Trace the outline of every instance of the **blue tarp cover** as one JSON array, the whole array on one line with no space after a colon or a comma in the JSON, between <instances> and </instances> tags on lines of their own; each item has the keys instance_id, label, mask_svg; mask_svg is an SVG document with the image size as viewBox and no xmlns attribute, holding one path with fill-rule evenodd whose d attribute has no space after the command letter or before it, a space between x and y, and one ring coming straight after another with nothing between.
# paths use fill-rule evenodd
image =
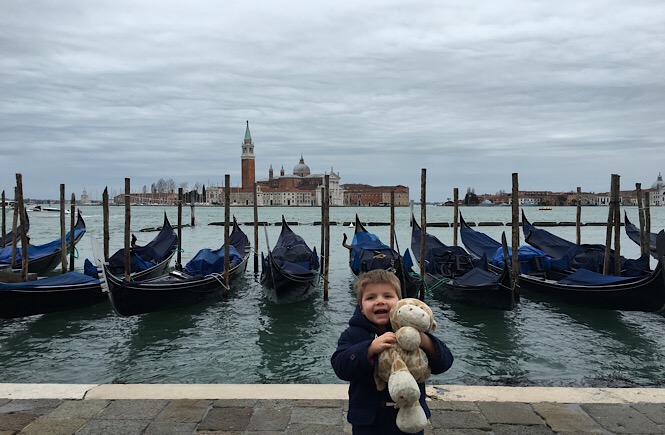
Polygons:
<instances>
[{"instance_id":1,"label":"blue tarp cover","mask_svg":"<svg viewBox=\"0 0 665 435\"><path fill-rule=\"evenodd\" d=\"M473 268L462 276L454 280L455 283L459 285L464 285L472 287L493 284L499 282L500 276L494 273L478 268Z\"/></svg>"},{"instance_id":2,"label":"blue tarp cover","mask_svg":"<svg viewBox=\"0 0 665 435\"><path fill-rule=\"evenodd\" d=\"M201 250L185 265L185 271L192 276L201 275L205 276L217 273L219 274L224 272L224 246L216 250L206 249ZM230 244L229 255L229 260L231 265L242 263L242 258L234 246Z\"/></svg>"},{"instance_id":3,"label":"blue tarp cover","mask_svg":"<svg viewBox=\"0 0 665 435\"><path fill-rule=\"evenodd\" d=\"M28 246L28 257L30 260L42 257L53 253L60 250L61 246L61 239L59 238L51 242L42 245ZM13 247L10 246L0 249L0 264L11 264L12 248ZM22 262L22 251L20 247L17 247L16 258L17 263ZM76 228L74 232L76 238L85 233L86 229L84 228ZM70 241L70 233L68 232L66 236L66 244L69 245Z\"/></svg>"},{"instance_id":4,"label":"blue tarp cover","mask_svg":"<svg viewBox=\"0 0 665 435\"><path fill-rule=\"evenodd\" d=\"M99 280L84 274L73 271L51 277L43 278L33 281L17 283L0 283L0 291L8 291L20 289L31 289L36 287L69 285L100 282Z\"/></svg>"},{"instance_id":5,"label":"blue tarp cover","mask_svg":"<svg viewBox=\"0 0 665 435\"><path fill-rule=\"evenodd\" d=\"M559 284L573 285L598 286L635 280L637 278L631 277L620 277L609 275L605 275L584 269L580 269L565 278L558 281Z\"/></svg>"}]
</instances>

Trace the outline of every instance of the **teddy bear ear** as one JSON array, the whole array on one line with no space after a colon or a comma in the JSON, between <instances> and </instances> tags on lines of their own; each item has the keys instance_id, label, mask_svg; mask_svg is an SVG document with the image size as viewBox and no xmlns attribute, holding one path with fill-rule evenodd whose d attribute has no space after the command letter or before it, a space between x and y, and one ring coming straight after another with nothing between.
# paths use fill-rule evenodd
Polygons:
<instances>
[{"instance_id":1,"label":"teddy bear ear","mask_svg":"<svg viewBox=\"0 0 665 435\"><path fill-rule=\"evenodd\" d=\"M431 322L431 326L429 332L434 332L436 330L437 326L437 321L432 318Z\"/></svg>"}]
</instances>

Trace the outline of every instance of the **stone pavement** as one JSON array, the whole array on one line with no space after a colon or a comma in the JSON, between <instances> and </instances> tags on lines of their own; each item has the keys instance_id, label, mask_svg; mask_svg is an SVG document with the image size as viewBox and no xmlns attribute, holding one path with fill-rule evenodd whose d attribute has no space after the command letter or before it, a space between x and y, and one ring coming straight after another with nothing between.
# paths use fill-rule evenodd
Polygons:
<instances>
[{"instance_id":1,"label":"stone pavement","mask_svg":"<svg viewBox=\"0 0 665 435\"><path fill-rule=\"evenodd\" d=\"M346 421L346 384L325 385L114 385L0 384L0 435L29 434L75 434L80 435L117 434L174 435L178 434L220 435L243 434L267 435L282 434L351 434L351 428ZM665 389L590 389L523 387L481 387L440 385L427 387L432 416L425 434L665 434Z\"/></svg>"}]
</instances>

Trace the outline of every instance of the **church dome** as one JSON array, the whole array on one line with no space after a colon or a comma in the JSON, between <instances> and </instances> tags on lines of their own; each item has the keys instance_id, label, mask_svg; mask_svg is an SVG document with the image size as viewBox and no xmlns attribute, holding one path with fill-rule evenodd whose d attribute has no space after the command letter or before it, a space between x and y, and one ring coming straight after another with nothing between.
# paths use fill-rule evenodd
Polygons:
<instances>
[{"instance_id":1,"label":"church dome","mask_svg":"<svg viewBox=\"0 0 665 435\"><path fill-rule=\"evenodd\" d=\"M299 163L294 167L293 174L299 176L306 176L311 174L310 169L305 163L302 154Z\"/></svg>"},{"instance_id":2,"label":"church dome","mask_svg":"<svg viewBox=\"0 0 665 435\"><path fill-rule=\"evenodd\" d=\"M665 187L665 183L661 174L660 172L659 174L656 181L652 184L651 188L655 190L657 190L661 189Z\"/></svg>"}]
</instances>

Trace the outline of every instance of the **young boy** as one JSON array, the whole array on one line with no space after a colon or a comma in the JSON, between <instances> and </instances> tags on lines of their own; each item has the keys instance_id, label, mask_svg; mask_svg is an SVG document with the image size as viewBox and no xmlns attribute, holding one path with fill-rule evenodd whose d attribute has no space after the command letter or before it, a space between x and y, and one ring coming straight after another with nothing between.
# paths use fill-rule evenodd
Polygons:
<instances>
[{"instance_id":1,"label":"young boy","mask_svg":"<svg viewBox=\"0 0 665 435\"><path fill-rule=\"evenodd\" d=\"M400 281L393 273L383 270L373 270L363 274L356 283L356 288L358 305L349 322L349 326L341 335L338 341L338 346L331 358L332 367L339 378L350 382L348 420L353 426L353 435L370 434L403 434L396 426L397 412L386 388L382 391L377 390L374 379L374 372L379 353L394 346L396 342L395 334L391 329L389 315L391 309L401 297ZM454 361L450 351L442 341L428 333L421 333L421 347L427 355L432 374L440 374L449 369ZM425 383L420 383L420 403L429 419L431 412L425 402Z\"/></svg>"}]
</instances>

